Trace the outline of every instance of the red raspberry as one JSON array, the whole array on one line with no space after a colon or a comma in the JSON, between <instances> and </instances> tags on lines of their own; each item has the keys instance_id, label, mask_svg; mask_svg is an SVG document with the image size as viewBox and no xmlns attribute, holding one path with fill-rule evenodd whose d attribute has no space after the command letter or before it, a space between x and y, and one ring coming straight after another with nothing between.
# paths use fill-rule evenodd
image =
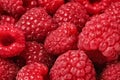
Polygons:
<instances>
[{"instance_id":1,"label":"red raspberry","mask_svg":"<svg viewBox=\"0 0 120 80\"><path fill-rule=\"evenodd\" d=\"M120 80L120 62L116 62L118 63L115 63L108 65L107 66L103 71L101 75L100 80Z\"/></svg>"},{"instance_id":2,"label":"red raspberry","mask_svg":"<svg viewBox=\"0 0 120 80\"><path fill-rule=\"evenodd\" d=\"M100 14L102 15L97 15L93 17L90 21L88 21L82 31L79 35L79 39L78 44L79 49L85 50L88 55L92 60L93 62L100 63L100 64L106 62L107 60L107 62L117 59L120 51L120 35L119 31L120 31L118 28L119 28L120 24L116 22L117 18L118 17L113 17L107 14Z\"/></svg>"},{"instance_id":3,"label":"red raspberry","mask_svg":"<svg viewBox=\"0 0 120 80\"><path fill-rule=\"evenodd\" d=\"M82 4L83 6L84 4L84 6L90 15L91 14L98 14L104 12L105 9L109 6L112 1L113 0L70 0L73 1L78 2Z\"/></svg>"},{"instance_id":4,"label":"red raspberry","mask_svg":"<svg viewBox=\"0 0 120 80\"><path fill-rule=\"evenodd\" d=\"M85 9L81 4L73 2L69 2L63 5L58 9L54 15L53 19L60 25L64 22L70 22L74 24L78 27L78 30L81 30L82 26L83 28L85 24L88 19L88 17L87 13Z\"/></svg>"},{"instance_id":5,"label":"red raspberry","mask_svg":"<svg viewBox=\"0 0 120 80\"><path fill-rule=\"evenodd\" d=\"M15 64L10 61L0 58L0 80L15 80L15 78L19 69Z\"/></svg>"},{"instance_id":6,"label":"red raspberry","mask_svg":"<svg viewBox=\"0 0 120 80\"><path fill-rule=\"evenodd\" d=\"M17 80L44 80L44 78L47 74L48 73L48 69L45 65L37 63L33 63L28 65L27 65L22 68L18 73L16 79Z\"/></svg>"},{"instance_id":7,"label":"red raspberry","mask_svg":"<svg viewBox=\"0 0 120 80\"><path fill-rule=\"evenodd\" d=\"M69 50L69 51L59 56L53 66L50 71L50 79L53 80L96 80L95 75L95 71L91 61L90 60L87 56L83 51L75 50Z\"/></svg>"},{"instance_id":8,"label":"red raspberry","mask_svg":"<svg viewBox=\"0 0 120 80\"><path fill-rule=\"evenodd\" d=\"M16 24L16 27L24 32L26 39L26 40L33 41L35 40L39 42L43 42L45 38L49 32L56 28L56 26L55 26L53 21L51 17L48 15L44 9L40 7L41 8L33 8L27 11L20 19Z\"/></svg>"},{"instance_id":9,"label":"red raspberry","mask_svg":"<svg viewBox=\"0 0 120 80\"><path fill-rule=\"evenodd\" d=\"M0 56L5 57L12 57L20 54L20 52L24 49L25 45L25 41L24 37L23 32L17 29L13 28L13 25L0 25Z\"/></svg>"},{"instance_id":10,"label":"red raspberry","mask_svg":"<svg viewBox=\"0 0 120 80\"><path fill-rule=\"evenodd\" d=\"M38 6L37 0L23 0L23 5L28 9L30 9Z\"/></svg>"},{"instance_id":11,"label":"red raspberry","mask_svg":"<svg viewBox=\"0 0 120 80\"><path fill-rule=\"evenodd\" d=\"M59 7L63 4L64 4L64 0L38 0L38 4L46 9L48 13L53 14L54 14Z\"/></svg>"},{"instance_id":12,"label":"red raspberry","mask_svg":"<svg viewBox=\"0 0 120 80\"><path fill-rule=\"evenodd\" d=\"M8 24L15 24L16 20L11 16L5 15L3 15L1 16L0 25L3 25L7 23Z\"/></svg>"},{"instance_id":13,"label":"red raspberry","mask_svg":"<svg viewBox=\"0 0 120 80\"><path fill-rule=\"evenodd\" d=\"M52 32L51 31L50 35L48 35L45 41L44 46L48 52L49 53L58 55L63 53L71 49L76 49L77 48L76 44L77 46L77 40L78 32L75 25L74 25L70 23L63 23L62 25Z\"/></svg>"},{"instance_id":14,"label":"red raspberry","mask_svg":"<svg viewBox=\"0 0 120 80\"><path fill-rule=\"evenodd\" d=\"M0 5L2 9L10 14L11 14L16 17L17 16L19 16L23 14L25 10L23 6L23 4L22 0L0 0Z\"/></svg>"},{"instance_id":15,"label":"red raspberry","mask_svg":"<svg viewBox=\"0 0 120 80\"><path fill-rule=\"evenodd\" d=\"M26 60L26 64L30 64L35 62L42 63L48 66L49 67L51 67L53 63L54 59L53 60L53 56L48 55L46 51L43 46L44 45L39 43L39 44L36 42L27 42L26 45L26 49L24 50L20 56L21 56Z\"/></svg>"}]
</instances>

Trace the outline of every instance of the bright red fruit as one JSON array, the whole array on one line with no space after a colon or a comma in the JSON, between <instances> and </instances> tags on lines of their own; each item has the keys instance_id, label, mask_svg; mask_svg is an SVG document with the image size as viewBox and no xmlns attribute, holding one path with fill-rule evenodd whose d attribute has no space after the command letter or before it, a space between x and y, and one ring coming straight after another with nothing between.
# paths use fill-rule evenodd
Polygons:
<instances>
[{"instance_id":1,"label":"bright red fruit","mask_svg":"<svg viewBox=\"0 0 120 80\"><path fill-rule=\"evenodd\" d=\"M85 53L83 51L75 50L69 50L69 51L63 54L58 57L50 71L50 79L53 80L96 80L95 71L92 63Z\"/></svg>"},{"instance_id":2,"label":"bright red fruit","mask_svg":"<svg viewBox=\"0 0 120 80\"><path fill-rule=\"evenodd\" d=\"M26 40L31 41L45 42L44 41L44 40L48 33L53 30L56 29L56 25L55 27L53 20L52 19L43 8L39 7L40 8L33 8L29 10L23 15L22 16L18 22L16 23L16 27L24 32L26 39Z\"/></svg>"},{"instance_id":3,"label":"bright red fruit","mask_svg":"<svg viewBox=\"0 0 120 80\"><path fill-rule=\"evenodd\" d=\"M44 79L48 72L48 69L45 65L37 63L33 63L28 65L27 65L22 68L18 73L16 79L17 80L27 80L25 79L30 80L44 80Z\"/></svg>"},{"instance_id":4,"label":"bright red fruit","mask_svg":"<svg viewBox=\"0 0 120 80\"><path fill-rule=\"evenodd\" d=\"M45 41L44 46L48 53L59 55L71 49L77 49L77 42L78 32L76 26L70 23L63 23L62 25L52 32L51 31L50 35L48 35Z\"/></svg>"},{"instance_id":5,"label":"bright red fruit","mask_svg":"<svg viewBox=\"0 0 120 80\"><path fill-rule=\"evenodd\" d=\"M7 58L8 57L12 57L20 54L20 52L22 52L25 47L25 39L22 31L21 31L12 27L14 27L14 25L9 25L5 24L7 25L0 25L0 56L3 57Z\"/></svg>"}]
</instances>

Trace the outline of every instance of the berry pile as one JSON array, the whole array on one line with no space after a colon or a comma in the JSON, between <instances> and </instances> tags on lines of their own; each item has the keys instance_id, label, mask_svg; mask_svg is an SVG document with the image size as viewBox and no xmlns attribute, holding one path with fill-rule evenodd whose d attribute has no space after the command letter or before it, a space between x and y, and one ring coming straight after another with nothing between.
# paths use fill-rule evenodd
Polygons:
<instances>
[{"instance_id":1,"label":"berry pile","mask_svg":"<svg viewBox=\"0 0 120 80\"><path fill-rule=\"evenodd\" d=\"M120 80L120 0L0 0L0 80Z\"/></svg>"}]
</instances>

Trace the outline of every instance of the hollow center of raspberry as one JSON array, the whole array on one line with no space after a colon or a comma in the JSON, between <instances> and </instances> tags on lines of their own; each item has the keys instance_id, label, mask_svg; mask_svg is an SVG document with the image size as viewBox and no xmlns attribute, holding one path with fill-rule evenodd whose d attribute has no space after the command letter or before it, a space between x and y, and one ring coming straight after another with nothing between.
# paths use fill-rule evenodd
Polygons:
<instances>
[{"instance_id":1,"label":"hollow center of raspberry","mask_svg":"<svg viewBox=\"0 0 120 80\"><path fill-rule=\"evenodd\" d=\"M1 35L0 36L0 43L4 46L8 46L15 42L14 36L13 38L11 35L7 34L3 34Z\"/></svg>"},{"instance_id":2,"label":"hollow center of raspberry","mask_svg":"<svg viewBox=\"0 0 120 80\"><path fill-rule=\"evenodd\" d=\"M92 4L98 3L102 0L90 0L88 1Z\"/></svg>"}]
</instances>

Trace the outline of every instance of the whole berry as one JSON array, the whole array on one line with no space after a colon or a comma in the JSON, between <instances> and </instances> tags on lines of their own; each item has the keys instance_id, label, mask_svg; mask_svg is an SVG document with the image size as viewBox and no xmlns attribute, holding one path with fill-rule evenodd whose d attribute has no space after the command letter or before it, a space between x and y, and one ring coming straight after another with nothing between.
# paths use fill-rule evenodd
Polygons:
<instances>
[{"instance_id":1,"label":"whole berry","mask_svg":"<svg viewBox=\"0 0 120 80\"><path fill-rule=\"evenodd\" d=\"M76 26L70 23L63 23L62 25L48 35L45 41L44 46L48 53L59 55L71 49L77 49L77 40L78 32Z\"/></svg>"},{"instance_id":2,"label":"whole berry","mask_svg":"<svg viewBox=\"0 0 120 80\"><path fill-rule=\"evenodd\" d=\"M48 13L53 14L54 14L59 7L63 4L64 4L64 0L38 0L38 4L42 7L44 7Z\"/></svg>"},{"instance_id":3,"label":"whole berry","mask_svg":"<svg viewBox=\"0 0 120 80\"><path fill-rule=\"evenodd\" d=\"M26 42L26 48L20 55L21 57L25 59L26 63L26 64L30 64L35 62L42 63L48 66L49 67L51 67L52 66L54 61L54 57L53 56L48 54L44 48L43 45L44 44L38 43L34 41L35 42Z\"/></svg>"},{"instance_id":4,"label":"whole berry","mask_svg":"<svg viewBox=\"0 0 120 80\"><path fill-rule=\"evenodd\" d=\"M107 65L107 66L103 71L101 74L100 80L120 80L120 62L116 62L118 63L114 63Z\"/></svg>"},{"instance_id":5,"label":"whole berry","mask_svg":"<svg viewBox=\"0 0 120 80\"><path fill-rule=\"evenodd\" d=\"M84 50L92 60L93 62L98 63L111 62L109 61L116 60L118 58L120 51L120 40L119 42L120 36L119 29L118 29L120 25L119 24L116 20L117 20L117 18L109 15L107 14L100 14L102 15L97 15L91 18L91 20L87 22L81 33L79 34L78 47L80 49Z\"/></svg>"},{"instance_id":6,"label":"whole berry","mask_svg":"<svg viewBox=\"0 0 120 80\"><path fill-rule=\"evenodd\" d=\"M48 33L56 28L56 26L55 26L53 21L52 19L43 8L39 7L40 8L33 8L29 10L23 15L22 16L18 22L16 24L16 28L17 28L23 31L27 41L33 41L44 42L44 40Z\"/></svg>"},{"instance_id":7,"label":"whole berry","mask_svg":"<svg viewBox=\"0 0 120 80\"><path fill-rule=\"evenodd\" d=\"M44 80L44 78L47 74L48 73L48 69L45 65L37 63L34 63L27 65L22 68L18 73L16 79L17 80L27 80L25 79L30 80Z\"/></svg>"},{"instance_id":8,"label":"whole berry","mask_svg":"<svg viewBox=\"0 0 120 80\"><path fill-rule=\"evenodd\" d=\"M60 7L56 12L53 17L53 18L55 21L56 22L60 25L64 22L70 22L76 25L79 31L83 28L81 27L85 27L84 26L89 17L87 14L87 13L84 7L82 7L84 6L80 4L75 2L69 2L65 4Z\"/></svg>"},{"instance_id":9,"label":"whole berry","mask_svg":"<svg viewBox=\"0 0 120 80\"><path fill-rule=\"evenodd\" d=\"M14 16L15 17L21 16L25 11L25 9L24 9L22 0L0 0L0 6L3 10L4 11Z\"/></svg>"},{"instance_id":10,"label":"whole berry","mask_svg":"<svg viewBox=\"0 0 120 80\"><path fill-rule=\"evenodd\" d=\"M89 14L94 14L92 15L96 14L100 14L100 13L104 12L105 9L109 6L112 1L113 0L72 0L70 1L78 2L84 6Z\"/></svg>"},{"instance_id":11,"label":"whole berry","mask_svg":"<svg viewBox=\"0 0 120 80\"><path fill-rule=\"evenodd\" d=\"M96 80L95 75L95 71L92 63L85 53L83 52L85 51L73 50L69 50L69 51L63 54L58 57L50 71L50 79L53 80Z\"/></svg>"},{"instance_id":12,"label":"whole berry","mask_svg":"<svg viewBox=\"0 0 120 80\"><path fill-rule=\"evenodd\" d=\"M13 28L15 26L13 25L5 24L7 25L0 25L0 56L5 58L9 57L13 57L20 54L20 52L22 52L25 47L25 40L23 32L17 29Z\"/></svg>"},{"instance_id":13,"label":"whole berry","mask_svg":"<svg viewBox=\"0 0 120 80\"><path fill-rule=\"evenodd\" d=\"M0 58L0 80L15 80L17 73L19 69L15 64L10 61L6 59Z\"/></svg>"}]
</instances>

